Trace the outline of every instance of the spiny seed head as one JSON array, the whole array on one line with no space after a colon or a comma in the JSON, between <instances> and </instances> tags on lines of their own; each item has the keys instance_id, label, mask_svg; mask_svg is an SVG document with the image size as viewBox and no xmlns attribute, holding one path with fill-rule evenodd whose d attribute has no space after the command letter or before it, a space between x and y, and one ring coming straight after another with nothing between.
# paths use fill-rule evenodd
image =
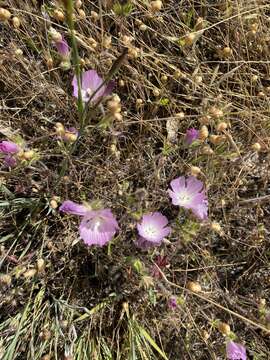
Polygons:
<instances>
[{"instance_id":1,"label":"spiny seed head","mask_svg":"<svg viewBox=\"0 0 270 360\"><path fill-rule=\"evenodd\" d=\"M15 17L12 18L12 23L14 27L14 28L18 29L20 27L21 23L19 18L15 16Z\"/></svg>"},{"instance_id":2,"label":"spiny seed head","mask_svg":"<svg viewBox=\"0 0 270 360\"><path fill-rule=\"evenodd\" d=\"M25 271L23 275L24 277L24 278L28 279L26 278L31 278L35 276L37 272L37 270L35 269L30 269L26 271L26 273Z\"/></svg>"},{"instance_id":3,"label":"spiny seed head","mask_svg":"<svg viewBox=\"0 0 270 360\"><path fill-rule=\"evenodd\" d=\"M206 125L203 125L199 131L199 139L203 141L207 138L209 134L208 129Z\"/></svg>"},{"instance_id":4,"label":"spiny seed head","mask_svg":"<svg viewBox=\"0 0 270 360\"><path fill-rule=\"evenodd\" d=\"M222 322L219 322L218 326L218 330L225 336L229 336L231 332L230 326L226 323Z\"/></svg>"},{"instance_id":5,"label":"spiny seed head","mask_svg":"<svg viewBox=\"0 0 270 360\"><path fill-rule=\"evenodd\" d=\"M210 135L209 139L211 143L215 145L219 145L220 144L226 140L226 136L224 135L217 135L211 134L213 135Z\"/></svg>"},{"instance_id":6,"label":"spiny seed head","mask_svg":"<svg viewBox=\"0 0 270 360\"><path fill-rule=\"evenodd\" d=\"M228 124L224 122L219 122L221 123L217 124L216 129L218 132L222 132L226 130L228 128Z\"/></svg>"},{"instance_id":7,"label":"spiny seed head","mask_svg":"<svg viewBox=\"0 0 270 360\"><path fill-rule=\"evenodd\" d=\"M158 12L162 9L163 5L162 1L160 0L154 0L156 1L151 1L150 4L150 11L154 13L157 12Z\"/></svg>"},{"instance_id":8,"label":"spiny seed head","mask_svg":"<svg viewBox=\"0 0 270 360\"><path fill-rule=\"evenodd\" d=\"M201 169L199 167L195 166L191 166L190 169L190 171L191 175L196 177L201 173Z\"/></svg>"},{"instance_id":9,"label":"spiny seed head","mask_svg":"<svg viewBox=\"0 0 270 360\"><path fill-rule=\"evenodd\" d=\"M56 200L52 199L51 201L50 199L50 206L52 209L56 209L58 206L58 204Z\"/></svg>"},{"instance_id":10,"label":"spiny seed head","mask_svg":"<svg viewBox=\"0 0 270 360\"><path fill-rule=\"evenodd\" d=\"M212 117L217 119L221 118L224 114L222 110L214 106L210 108L210 113Z\"/></svg>"},{"instance_id":11,"label":"spiny seed head","mask_svg":"<svg viewBox=\"0 0 270 360\"><path fill-rule=\"evenodd\" d=\"M219 223L214 221L215 222L212 222L210 226L211 230L212 230L217 233L220 233L222 229L220 224Z\"/></svg>"},{"instance_id":12,"label":"spiny seed head","mask_svg":"<svg viewBox=\"0 0 270 360\"><path fill-rule=\"evenodd\" d=\"M56 8L53 12L53 17L57 20L61 22L63 22L65 20L65 16L63 12L61 10L57 9Z\"/></svg>"},{"instance_id":13,"label":"spiny seed head","mask_svg":"<svg viewBox=\"0 0 270 360\"><path fill-rule=\"evenodd\" d=\"M193 292L197 293L201 292L201 286L198 282L188 281L186 285L187 289L188 289Z\"/></svg>"},{"instance_id":14,"label":"spiny seed head","mask_svg":"<svg viewBox=\"0 0 270 360\"><path fill-rule=\"evenodd\" d=\"M261 150L261 145L257 142L258 143L254 143L252 146L252 149L257 152L260 152Z\"/></svg>"},{"instance_id":15,"label":"spiny seed head","mask_svg":"<svg viewBox=\"0 0 270 360\"><path fill-rule=\"evenodd\" d=\"M196 39L196 34L194 33L190 33L188 34L184 37L184 39L185 45L190 46L193 44Z\"/></svg>"},{"instance_id":16,"label":"spiny seed head","mask_svg":"<svg viewBox=\"0 0 270 360\"><path fill-rule=\"evenodd\" d=\"M10 11L6 10L8 9L0 8L0 21L8 21L10 19L11 15Z\"/></svg>"},{"instance_id":17,"label":"spiny seed head","mask_svg":"<svg viewBox=\"0 0 270 360\"><path fill-rule=\"evenodd\" d=\"M45 260L41 258L40 257L37 261L36 266L37 266L37 270L38 272L42 272L45 268Z\"/></svg>"},{"instance_id":18,"label":"spiny seed head","mask_svg":"<svg viewBox=\"0 0 270 360\"><path fill-rule=\"evenodd\" d=\"M258 75L253 75L251 78L252 83L253 82L257 82L259 78Z\"/></svg>"},{"instance_id":19,"label":"spiny seed head","mask_svg":"<svg viewBox=\"0 0 270 360\"><path fill-rule=\"evenodd\" d=\"M97 12L93 11L91 11L90 15L92 20L95 21L99 20L99 14Z\"/></svg>"},{"instance_id":20,"label":"spiny seed head","mask_svg":"<svg viewBox=\"0 0 270 360\"><path fill-rule=\"evenodd\" d=\"M6 274L2 274L1 276L0 274L0 284L3 284L9 286L11 283L12 279L10 275Z\"/></svg>"},{"instance_id":21,"label":"spiny seed head","mask_svg":"<svg viewBox=\"0 0 270 360\"><path fill-rule=\"evenodd\" d=\"M200 124L203 125L209 125L210 123L211 117L208 115L204 115L206 116L203 116L200 118L199 119Z\"/></svg>"}]
</instances>

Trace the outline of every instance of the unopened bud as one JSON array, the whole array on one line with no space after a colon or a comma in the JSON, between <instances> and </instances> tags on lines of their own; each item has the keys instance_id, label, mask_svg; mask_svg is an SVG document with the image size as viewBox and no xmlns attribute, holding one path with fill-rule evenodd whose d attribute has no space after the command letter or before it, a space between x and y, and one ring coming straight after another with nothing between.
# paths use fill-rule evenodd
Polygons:
<instances>
[{"instance_id":1,"label":"unopened bud","mask_svg":"<svg viewBox=\"0 0 270 360\"><path fill-rule=\"evenodd\" d=\"M190 170L191 175L197 177L201 172L200 168L196 166L192 166L191 165Z\"/></svg>"},{"instance_id":2,"label":"unopened bud","mask_svg":"<svg viewBox=\"0 0 270 360\"><path fill-rule=\"evenodd\" d=\"M222 132L226 130L228 128L228 124L224 122L219 122L221 123L217 124L216 129L218 132Z\"/></svg>"},{"instance_id":3,"label":"unopened bud","mask_svg":"<svg viewBox=\"0 0 270 360\"><path fill-rule=\"evenodd\" d=\"M228 336L230 335L231 331L230 327L227 323L221 322L218 325L218 329L223 335Z\"/></svg>"},{"instance_id":4,"label":"unopened bud","mask_svg":"<svg viewBox=\"0 0 270 360\"><path fill-rule=\"evenodd\" d=\"M65 134L65 129L63 124L59 122L58 121L55 125L55 128L57 135L62 136Z\"/></svg>"},{"instance_id":5,"label":"unopened bud","mask_svg":"<svg viewBox=\"0 0 270 360\"><path fill-rule=\"evenodd\" d=\"M154 13L160 11L162 8L163 4L161 0L157 0L155 1L151 1L150 4L150 11Z\"/></svg>"},{"instance_id":6,"label":"unopened bud","mask_svg":"<svg viewBox=\"0 0 270 360\"><path fill-rule=\"evenodd\" d=\"M52 40L57 43L62 41L62 37L61 33L60 33L53 28L51 27L48 32Z\"/></svg>"},{"instance_id":7,"label":"unopened bud","mask_svg":"<svg viewBox=\"0 0 270 360\"><path fill-rule=\"evenodd\" d=\"M261 145L259 143L255 143L252 145L252 149L257 152L261 151Z\"/></svg>"},{"instance_id":8,"label":"unopened bud","mask_svg":"<svg viewBox=\"0 0 270 360\"><path fill-rule=\"evenodd\" d=\"M148 25L142 24L139 26L139 29L142 31L146 31L148 27L146 26Z\"/></svg>"},{"instance_id":9,"label":"unopened bud","mask_svg":"<svg viewBox=\"0 0 270 360\"><path fill-rule=\"evenodd\" d=\"M8 21L10 19L11 15L11 14L7 9L1 8L0 9L0 21Z\"/></svg>"},{"instance_id":10,"label":"unopened bud","mask_svg":"<svg viewBox=\"0 0 270 360\"><path fill-rule=\"evenodd\" d=\"M209 134L208 129L206 125L203 125L199 131L199 139L203 141L207 138Z\"/></svg>"},{"instance_id":11,"label":"unopened bud","mask_svg":"<svg viewBox=\"0 0 270 360\"><path fill-rule=\"evenodd\" d=\"M20 27L21 23L19 18L17 17L13 17L12 19L12 23L14 27L14 28L18 29Z\"/></svg>"},{"instance_id":12,"label":"unopened bud","mask_svg":"<svg viewBox=\"0 0 270 360\"><path fill-rule=\"evenodd\" d=\"M187 289L193 292L197 293L201 292L201 286L198 282L188 281L186 285Z\"/></svg>"},{"instance_id":13,"label":"unopened bud","mask_svg":"<svg viewBox=\"0 0 270 360\"><path fill-rule=\"evenodd\" d=\"M72 143L73 143L77 140L78 136L78 135L67 131L66 133L65 131L64 137L65 141Z\"/></svg>"},{"instance_id":14,"label":"unopened bud","mask_svg":"<svg viewBox=\"0 0 270 360\"><path fill-rule=\"evenodd\" d=\"M117 113L113 114L115 120L120 121L124 120L123 119L123 117L120 113Z\"/></svg>"},{"instance_id":15,"label":"unopened bud","mask_svg":"<svg viewBox=\"0 0 270 360\"><path fill-rule=\"evenodd\" d=\"M53 12L53 17L57 20L61 22L63 22L65 20L65 16L63 12L61 10L57 9L56 8Z\"/></svg>"},{"instance_id":16,"label":"unopened bud","mask_svg":"<svg viewBox=\"0 0 270 360\"><path fill-rule=\"evenodd\" d=\"M114 114L115 113L119 113L121 110L121 105L118 101L112 100L111 100L107 102L107 106L109 111Z\"/></svg>"}]
</instances>

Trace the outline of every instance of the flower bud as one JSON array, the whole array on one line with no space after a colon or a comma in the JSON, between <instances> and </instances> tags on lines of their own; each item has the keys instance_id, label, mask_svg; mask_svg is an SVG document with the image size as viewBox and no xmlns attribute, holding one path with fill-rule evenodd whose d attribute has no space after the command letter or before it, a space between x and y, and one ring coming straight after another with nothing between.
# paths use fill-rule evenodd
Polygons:
<instances>
[{"instance_id":1,"label":"flower bud","mask_svg":"<svg viewBox=\"0 0 270 360\"><path fill-rule=\"evenodd\" d=\"M63 12L61 10L57 9L56 8L53 12L53 17L57 20L61 22L63 22L65 20L65 16Z\"/></svg>"},{"instance_id":2,"label":"flower bud","mask_svg":"<svg viewBox=\"0 0 270 360\"><path fill-rule=\"evenodd\" d=\"M187 289L193 292L197 293L201 292L201 286L198 282L188 281L186 285Z\"/></svg>"},{"instance_id":3,"label":"flower bud","mask_svg":"<svg viewBox=\"0 0 270 360\"><path fill-rule=\"evenodd\" d=\"M228 124L224 122L220 122L216 127L216 129L218 132L222 132L226 130L228 128Z\"/></svg>"},{"instance_id":4,"label":"flower bud","mask_svg":"<svg viewBox=\"0 0 270 360\"><path fill-rule=\"evenodd\" d=\"M228 336L229 336L231 332L230 327L227 323L221 322L219 322L218 327L218 329L223 335Z\"/></svg>"},{"instance_id":5,"label":"flower bud","mask_svg":"<svg viewBox=\"0 0 270 360\"><path fill-rule=\"evenodd\" d=\"M211 143L215 145L219 145L220 144L226 140L226 136L222 135L216 135L212 134L214 135L210 135L209 139Z\"/></svg>"},{"instance_id":6,"label":"flower bud","mask_svg":"<svg viewBox=\"0 0 270 360\"><path fill-rule=\"evenodd\" d=\"M65 133L65 129L63 124L59 122L58 121L55 125L56 134L60 136L63 136Z\"/></svg>"},{"instance_id":7,"label":"flower bud","mask_svg":"<svg viewBox=\"0 0 270 360\"><path fill-rule=\"evenodd\" d=\"M10 11L6 10L8 9L0 8L0 21L8 21L10 19L11 15Z\"/></svg>"},{"instance_id":8,"label":"flower bud","mask_svg":"<svg viewBox=\"0 0 270 360\"><path fill-rule=\"evenodd\" d=\"M12 23L14 27L14 28L18 29L20 27L21 23L19 18L15 16L15 17L12 18Z\"/></svg>"},{"instance_id":9,"label":"flower bud","mask_svg":"<svg viewBox=\"0 0 270 360\"><path fill-rule=\"evenodd\" d=\"M138 58L139 54L138 48L134 47L129 47L128 51L128 55L131 59L135 59Z\"/></svg>"},{"instance_id":10,"label":"flower bud","mask_svg":"<svg viewBox=\"0 0 270 360\"><path fill-rule=\"evenodd\" d=\"M156 1L151 1L150 4L150 10L152 13L159 12L162 8L163 4L161 0L154 0Z\"/></svg>"},{"instance_id":11,"label":"flower bud","mask_svg":"<svg viewBox=\"0 0 270 360\"><path fill-rule=\"evenodd\" d=\"M64 135L65 141L72 143L76 141L78 137L78 135L67 131Z\"/></svg>"},{"instance_id":12,"label":"flower bud","mask_svg":"<svg viewBox=\"0 0 270 360\"><path fill-rule=\"evenodd\" d=\"M207 138L209 134L208 129L206 125L203 125L199 131L199 139L203 141Z\"/></svg>"},{"instance_id":13,"label":"flower bud","mask_svg":"<svg viewBox=\"0 0 270 360\"><path fill-rule=\"evenodd\" d=\"M257 152L260 152L261 150L261 145L259 143L255 143L252 145L252 149Z\"/></svg>"}]
</instances>

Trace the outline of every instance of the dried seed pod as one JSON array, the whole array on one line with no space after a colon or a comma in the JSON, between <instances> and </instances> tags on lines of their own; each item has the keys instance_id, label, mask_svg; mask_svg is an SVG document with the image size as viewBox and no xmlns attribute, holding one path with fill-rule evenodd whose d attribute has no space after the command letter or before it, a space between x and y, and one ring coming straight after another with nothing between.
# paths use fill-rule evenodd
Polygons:
<instances>
[{"instance_id":1,"label":"dried seed pod","mask_svg":"<svg viewBox=\"0 0 270 360\"><path fill-rule=\"evenodd\" d=\"M227 323L221 322L218 325L218 329L223 335L228 336L229 336L231 332L230 327Z\"/></svg>"},{"instance_id":2,"label":"dried seed pod","mask_svg":"<svg viewBox=\"0 0 270 360\"><path fill-rule=\"evenodd\" d=\"M136 105L137 107L141 107L143 103L143 100L139 98L136 100Z\"/></svg>"},{"instance_id":3,"label":"dried seed pod","mask_svg":"<svg viewBox=\"0 0 270 360\"><path fill-rule=\"evenodd\" d=\"M34 157L35 153L33 150L28 150L24 152L23 155L23 159L27 160L28 161L30 160Z\"/></svg>"},{"instance_id":4,"label":"dried seed pod","mask_svg":"<svg viewBox=\"0 0 270 360\"><path fill-rule=\"evenodd\" d=\"M63 12L61 10L57 9L56 8L53 12L53 17L57 20L61 22L63 22L65 20L65 16Z\"/></svg>"},{"instance_id":5,"label":"dried seed pod","mask_svg":"<svg viewBox=\"0 0 270 360\"><path fill-rule=\"evenodd\" d=\"M80 0L76 0L75 2L75 6L78 10L82 5L82 1Z\"/></svg>"},{"instance_id":6,"label":"dried seed pod","mask_svg":"<svg viewBox=\"0 0 270 360\"><path fill-rule=\"evenodd\" d=\"M255 143L252 145L252 149L257 152L260 152L262 147L261 146L259 143Z\"/></svg>"},{"instance_id":7,"label":"dried seed pod","mask_svg":"<svg viewBox=\"0 0 270 360\"><path fill-rule=\"evenodd\" d=\"M37 272L37 270L35 269L30 269L26 271L26 273L25 271L23 275L24 277L24 278L28 279L26 278L31 278L35 276Z\"/></svg>"},{"instance_id":8,"label":"dried seed pod","mask_svg":"<svg viewBox=\"0 0 270 360\"><path fill-rule=\"evenodd\" d=\"M207 138L209 134L208 129L206 125L203 125L199 131L199 139L203 141Z\"/></svg>"},{"instance_id":9,"label":"dried seed pod","mask_svg":"<svg viewBox=\"0 0 270 360\"><path fill-rule=\"evenodd\" d=\"M80 18L83 19L87 18L86 17L86 14L84 10L80 9L78 9L78 13Z\"/></svg>"},{"instance_id":10,"label":"dried seed pod","mask_svg":"<svg viewBox=\"0 0 270 360\"><path fill-rule=\"evenodd\" d=\"M176 112L175 117L179 119L184 119L185 118L185 114L182 110L182 112L177 113Z\"/></svg>"},{"instance_id":11,"label":"dried seed pod","mask_svg":"<svg viewBox=\"0 0 270 360\"><path fill-rule=\"evenodd\" d=\"M11 18L11 14L10 11L4 8L0 8L0 21L4 21L3 22L7 21Z\"/></svg>"},{"instance_id":12,"label":"dried seed pod","mask_svg":"<svg viewBox=\"0 0 270 360\"><path fill-rule=\"evenodd\" d=\"M168 77L166 75L162 75L161 77L161 81L165 83L166 81L167 83Z\"/></svg>"},{"instance_id":13,"label":"dried seed pod","mask_svg":"<svg viewBox=\"0 0 270 360\"><path fill-rule=\"evenodd\" d=\"M168 119L166 123L167 137L168 141L173 143L177 141L177 137L179 128L179 120L176 118L170 118L172 119Z\"/></svg>"},{"instance_id":14,"label":"dried seed pod","mask_svg":"<svg viewBox=\"0 0 270 360\"><path fill-rule=\"evenodd\" d=\"M222 53L224 57L229 57L231 56L233 52L231 48L230 47L226 47L222 49Z\"/></svg>"},{"instance_id":15,"label":"dried seed pod","mask_svg":"<svg viewBox=\"0 0 270 360\"><path fill-rule=\"evenodd\" d=\"M7 274L3 274L1 275L0 276L0 284L6 285L9 286L11 284L12 280L11 276Z\"/></svg>"},{"instance_id":16,"label":"dried seed pod","mask_svg":"<svg viewBox=\"0 0 270 360\"><path fill-rule=\"evenodd\" d=\"M206 116L203 116L200 118L199 119L200 124L205 125L209 125L210 123L211 117L208 115L204 115Z\"/></svg>"},{"instance_id":17,"label":"dried seed pod","mask_svg":"<svg viewBox=\"0 0 270 360\"><path fill-rule=\"evenodd\" d=\"M210 135L209 139L211 143L215 145L219 145L220 144L226 140L226 136L224 135L217 135L211 134L213 135Z\"/></svg>"},{"instance_id":18,"label":"dried seed pod","mask_svg":"<svg viewBox=\"0 0 270 360\"><path fill-rule=\"evenodd\" d=\"M156 88L154 88L153 91L153 95L156 97L160 96L160 90Z\"/></svg>"},{"instance_id":19,"label":"dried seed pod","mask_svg":"<svg viewBox=\"0 0 270 360\"><path fill-rule=\"evenodd\" d=\"M19 18L15 16L15 17L12 18L12 23L14 27L14 28L18 29L21 25L20 19Z\"/></svg>"},{"instance_id":20,"label":"dried seed pod","mask_svg":"<svg viewBox=\"0 0 270 360\"><path fill-rule=\"evenodd\" d=\"M228 124L224 122L219 122L221 123L217 124L216 129L218 132L222 132L226 130L228 128Z\"/></svg>"},{"instance_id":21,"label":"dried seed pod","mask_svg":"<svg viewBox=\"0 0 270 360\"><path fill-rule=\"evenodd\" d=\"M217 222L212 222L210 226L211 230L212 230L217 233L220 233L222 229L220 224Z\"/></svg>"},{"instance_id":22,"label":"dried seed pod","mask_svg":"<svg viewBox=\"0 0 270 360\"><path fill-rule=\"evenodd\" d=\"M191 33L187 34L184 38L184 44L188 46L190 46L195 42L196 38L196 34L194 33Z\"/></svg>"},{"instance_id":23,"label":"dried seed pod","mask_svg":"<svg viewBox=\"0 0 270 360\"><path fill-rule=\"evenodd\" d=\"M120 87L124 87L125 85L125 81L121 79L119 79L118 83Z\"/></svg>"},{"instance_id":24,"label":"dried seed pod","mask_svg":"<svg viewBox=\"0 0 270 360\"><path fill-rule=\"evenodd\" d=\"M107 49L109 49L111 46L112 41L112 37L109 35L105 35L103 39L103 46Z\"/></svg>"},{"instance_id":25,"label":"dried seed pod","mask_svg":"<svg viewBox=\"0 0 270 360\"><path fill-rule=\"evenodd\" d=\"M146 31L148 27L146 26L148 25L142 24L139 26L139 29L142 31Z\"/></svg>"},{"instance_id":26,"label":"dried seed pod","mask_svg":"<svg viewBox=\"0 0 270 360\"><path fill-rule=\"evenodd\" d=\"M201 286L198 282L188 281L186 285L187 289L188 289L193 292L197 293L201 292Z\"/></svg>"},{"instance_id":27,"label":"dried seed pod","mask_svg":"<svg viewBox=\"0 0 270 360\"><path fill-rule=\"evenodd\" d=\"M224 114L222 110L214 106L212 108L211 106L210 112L211 116L216 119L217 119L221 118Z\"/></svg>"},{"instance_id":28,"label":"dried seed pod","mask_svg":"<svg viewBox=\"0 0 270 360\"><path fill-rule=\"evenodd\" d=\"M21 49L17 48L15 51L15 55L18 56L22 56L23 55L23 51Z\"/></svg>"},{"instance_id":29,"label":"dried seed pod","mask_svg":"<svg viewBox=\"0 0 270 360\"><path fill-rule=\"evenodd\" d=\"M48 69L52 69L53 67L53 59L50 57L46 59L46 64L48 68Z\"/></svg>"},{"instance_id":30,"label":"dried seed pod","mask_svg":"<svg viewBox=\"0 0 270 360\"><path fill-rule=\"evenodd\" d=\"M150 3L149 10L153 13L159 12L162 9L163 5L162 1L160 0L154 0L156 1L151 1Z\"/></svg>"},{"instance_id":31,"label":"dried seed pod","mask_svg":"<svg viewBox=\"0 0 270 360\"><path fill-rule=\"evenodd\" d=\"M49 201L51 202L49 203L51 208L54 209L56 209L58 206L58 204L56 200L53 199Z\"/></svg>"},{"instance_id":32,"label":"dried seed pod","mask_svg":"<svg viewBox=\"0 0 270 360\"><path fill-rule=\"evenodd\" d=\"M207 145L203 147L201 151L202 154L207 155L213 155L214 153L213 149L211 149L211 147Z\"/></svg>"},{"instance_id":33,"label":"dried seed pod","mask_svg":"<svg viewBox=\"0 0 270 360\"><path fill-rule=\"evenodd\" d=\"M191 175L196 177L201 173L201 169L199 167L195 166L191 166L190 169L190 171Z\"/></svg>"},{"instance_id":34,"label":"dried seed pod","mask_svg":"<svg viewBox=\"0 0 270 360\"><path fill-rule=\"evenodd\" d=\"M36 262L38 272L43 272L45 268L45 260L41 258L37 260L37 264Z\"/></svg>"},{"instance_id":35,"label":"dried seed pod","mask_svg":"<svg viewBox=\"0 0 270 360\"><path fill-rule=\"evenodd\" d=\"M93 21L98 21L99 19L99 14L97 12L93 11L91 11L90 16Z\"/></svg>"}]
</instances>

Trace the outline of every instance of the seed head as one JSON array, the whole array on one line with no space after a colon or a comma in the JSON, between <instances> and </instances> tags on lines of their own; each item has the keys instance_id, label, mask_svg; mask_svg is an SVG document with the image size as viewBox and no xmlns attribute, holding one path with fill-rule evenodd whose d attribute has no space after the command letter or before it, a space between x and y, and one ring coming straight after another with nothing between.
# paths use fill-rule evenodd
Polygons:
<instances>
[{"instance_id":1,"label":"seed head","mask_svg":"<svg viewBox=\"0 0 270 360\"><path fill-rule=\"evenodd\" d=\"M203 141L207 138L209 134L208 129L206 125L203 125L199 131L199 139Z\"/></svg>"},{"instance_id":2,"label":"seed head","mask_svg":"<svg viewBox=\"0 0 270 360\"><path fill-rule=\"evenodd\" d=\"M206 145L201 149L201 153L205 155L213 155L214 153L213 149L209 146L207 145Z\"/></svg>"},{"instance_id":3,"label":"seed head","mask_svg":"<svg viewBox=\"0 0 270 360\"><path fill-rule=\"evenodd\" d=\"M82 5L82 1L80 0L76 0L75 2L75 6L78 10Z\"/></svg>"},{"instance_id":4,"label":"seed head","mask_svg":"<svg viewBox=\"0 0 270 360\"><path fill-rule=\"evenodd\" d=\"M28 150L23 153L23 158L28 161L32 159L34 157L35 153L33 150Z\"/></svg>"},{"instance_id":5,"label":"seed head","mask_svg":"<svg viewBox=\"0 0 270 360\"><path fill-rule=\"evenodd\" d=\"M210 226L212 228L210 229L217 233L220 233L222 229L220 224L217 222L212 222Z\"/></svg>"},{"instance_id":6,"label":"seed head","mask_svg":"<svg viewBox=\"0 0 270 360\"><path fill-rule=\"evenodd\" d=\"M209 125L210 123L210 119L212 118L208 115L204 115L206 116L203 116L200 118L199 119L200 124L203 125Z\"/></svg>"},{"instance_id":7,"label":"seed head","mask_svg":"<svg viewBox=\"0 0 270 360\"><path fill-rule=\"evenodd\" d=\"M179 119L184 119L185 118L185 114L182 110L182 112L177 113L176 112L175 117Z\"/></svg>"},{"instance_id":8,"label":"seed head","mask_svg":"<svg viewBox=\"0 0 270 360\"><path fill-rule=\"evenodd\" d=\"M15 55L18 56L22 56L23 55L23 51L19 48L18 47L15 51Z\"/></svg>"},{"instance_id":9,"label":"seed head","mask_svg":"<svg viewBox=\"0 0 270 360\"><path fill-rule=\"evenodd\" d=\"M184 39L185 45L190 46L193 44L196 39L196 34L194 33L190 33L188 34L184 37Z\"/></svg>"},{"instance_id":10,"label":"seed head","mask_svg":"<svg viewBox=\"0 0 270 360\"><path fill-rule=\"evenodd\" d=\"M57 20L61 22L63 22L65 20L65 16L63 12L61 10L57 9L56 8L53 12L53 17Z\"/></svg>"},{"instance_id":11,"label":"seed head","mask_svg":"<svg viewBox=\"0 0 270 360\"><path fill-rule=\"evenodd\" d=\"M163 5L162 1L160 0L154 0L156 1L151 1L150 4L150 11L153 13L159 12L162 9Z\"/></svg>"},{"instance_id":12,"label":"seed head","mask_svg":"<svg viewBox=\"0 0 270 360\"><path fill-rule=\"evenodd\" d=\"M252 145L252 149L257 152L260 152L261 150L261 145L259 143L255 143Z\"/></svg>"},{"instance_id":13,"label":"seed head","mask_svg":"<svg viewBox=\"0 0 270 360\"><path fill-rule=\"evenodd\" d=\"M217 119L221 118L224 114L222 110L214 106L210 109L210 113L213 118Z\"/></svg>"},{"instance_id":14,"label":"seed head","mask_svg":"<svg viewBox=\"0 0 270 360\"><path fill-rule=\"evenodd\" d=\"M1 276L0 274L0 284L3 284L9 286L11 283L12 279L10 275L6 274L2 274Z\"/></svg>"},{"instance_id":15,"label":"seed head","mask_svg":"<svg viewBox=\"0 0 270 360\"><path fill-rule=\"evenodd\" d=\"M90 16L93 21L98 21L99 19L99 14L97 12L93 11L91 11Z\"/></svg>"},{"instance_id":16,"label":"seed head","mask_svg":"<svg viewBox=\"0 0 270 360\"><path fill-rule=\"evenodd\" d=\"M56 200L55 199L51 199L50 202L50 206L52 209L56 209L58 206L58 204Z\"/></svg>"},{"instance_id":17,"label":"seed head","mask_svg":"<svg viewBox=\"0 0 270 360\"><path fill-rule=\"evenodd\" d=\"M44 259L40 258L41 259L38 259L36 264L37 268L38 273L39 272L43 272L43 271L45 268L45 263Z\"/></svg>"},{"instance_id":18,"label":"seed head","mask_svg":"<svg viewBox=\"0 0 270 360\"><path fill-rule=\"evenodd\" d=\"M10 19L11 15L11 14L7 9L1 8L0 9L0 21L8 21Z\"/></svg>"},{"instance_id":19,"label":"seed head","mask_svg":"<svg viewBox=\"0 0 270 360\"><path fill-rule=\"evenodd\" d=\"M53 59L50 57L46 59L46 64L48 68L48 69L52 69L53 67Z\"/></svg>"},{"instance_id":20,"label":"seed head","mask_svg":"<svg viewBox=\"0 0 270 360\"><path fill-rule=\"evenodd\" d=\"M218 329L223 335L228 336L230 335L231 331L230 327L227 323L221 322L218 325Z\"/></svg>"},{"instance_id":21,"label":"seed head","mask_svg":"<svg viewBox=\"0 0 270 360\"><path fill-rule=\"evenodd\" d=\"M230 57L232 54L232 49L229 47L225 47L224 49L223 47L222 53L224 57Z\"/></svg>"},{"instance_id":22,"label":"seed head","mask_svg":"<svg viewBox=\"0 0 270 360\"><path fill-rule=\"evenodd\" d=\"M220 122L216 127L216 129L218 132L222 132L226 130L228 128L228 124L224 122Z\"/></svg>"},{"instance_id":23,"label":"seed head","mask_svg":"<svg viewBox=\"0 0 270 360\"><path fill-rule=\"evenodd\" d=\"M148 27L146 26L148 25L142 24L139 26L139 29L142 31L146 31Z\"/></svg>"},{"instance_id":24,"label":"seed head","mask_svg":"<svg viewBox=\"0 0 270 360\"><path fill-rule=\"evenodd\" d=\"M193 292L197 293L201 292L201 286L198 282L188 281L186 285L187 289L188 289Z\"/></svg>"},{"instance_id":25,"label":"seed head","mask_svg":"<svg viewBox=\"0 0 270 360\"><path fill-rule=\"evenodd\" d=\"M80 18L83 19L87 18L86 17L86 14L84 10L80 9L78 9L78 13Z\"/></svg>"},{"instance_id":26,"label":"seed head","mask_svg":"<svg viewBox=\"0 0 270 360\"><path fill-rule=\"evenodd\" d=\"M153 89L153 94L155 97L159 97L160 95L160 90L156 88Z\"/></svg>"},{"instance_id":27,"label":"seed head","mask_svg":"<svg viewBox=\"0 0 270 360\"><path fill-rule=\"evenodd\" d=\"M195 166L191 166L190 169L190 171L191 175L196 177L201 173L201 169L199 167Z\"/></svg>"},{"instance_id":28,"label":"seed head","mask_svg":"<svg viewBox=\"0 0 270 360\"><path fill-rule=\"evenodd\" d=\"M26 271L26 273L25 271L23 275L24 277L24 278L28 279L26 278L31 278L35 276L37 272L37 270L35 269L30 269Z\"/></svg>"},{"instance_id":29,"label":"seed head","mask_svg":"<svg viewBox=\"0 0 270 360\"><path fill-rule=\"evenodd\" d=\"M21 23L19 18L15 16L15 17L12 18L12 23L14 27L14 28L18 29L20 27Z\"/></svg>"}]
</instances>

